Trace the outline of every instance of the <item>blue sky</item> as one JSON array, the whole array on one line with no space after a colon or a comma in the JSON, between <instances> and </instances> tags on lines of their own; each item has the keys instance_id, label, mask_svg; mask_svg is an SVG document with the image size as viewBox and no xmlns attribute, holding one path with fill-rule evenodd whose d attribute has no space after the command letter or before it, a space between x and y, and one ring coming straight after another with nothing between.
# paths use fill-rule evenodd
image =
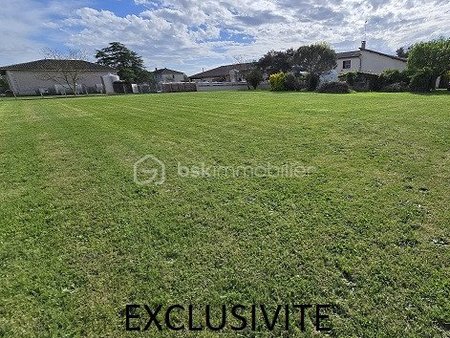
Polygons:
<instances>
[{"instance_id":1,"label":"blue sky","mask_svg":"<svg viewBox=\"0 0 450 338\"><path fill-rule=\"evenodd\" d=\"M93 0L14 0L3 3L0 12L2 31L0 38L0 64L4 65L41 58L43 48L65 49L71 48L84 50L92 59L96 49L104 48L110 41L120 41L142 55L148 69L167 67L184 71L189 75L221 64L255 60L271 49L280 50L326 40L338 51L357 49L364 35L364 24L367 20L367 32L368 48L390 53L394 53L397 48L416 42L450 34L450 2L446 0L239 0L111 0L107 1Z\"/></svg>"}]
</instances>

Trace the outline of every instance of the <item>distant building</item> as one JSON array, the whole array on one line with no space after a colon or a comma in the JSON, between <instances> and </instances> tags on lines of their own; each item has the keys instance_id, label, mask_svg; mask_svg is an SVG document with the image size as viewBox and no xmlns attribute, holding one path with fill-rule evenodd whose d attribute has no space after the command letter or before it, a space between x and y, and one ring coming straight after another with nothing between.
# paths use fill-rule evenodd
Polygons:
<instances>
[{"instance_id":1,"label":"distant building","mask_svg":"<svg viewBox=\"0 0 450 338\"><path fill-rule=\"evenodd\" d=\"M183 82L187 80L187 77L185 73L179 71L173 70L167 68L159 69L156 68L152 73L154 75L155 79L158 84L166 83L179 82Z\"/></svg>"},{"instance_id":2,"label":"distant building","mask_svg":"<svg viewBox=\"0 0 450 338\"><path fill-rule=\"evenodd\" d=\"M206 82L238 82L245 81L244 77L246 72L250 70L254 67L254 63L240 63L242 64L225 65L190 76L190 79L197 82L203 81Z\"/></svg>"},{"instance_id":3,"label":"distant building","mask_svg":"<svg viewBox=\"0 0 450 338\"><path fill-rule=\"evenodd\" d=\"M64 78L62 69L66 72L76 72L78 80L77 83L77 91L82 92L103 92L102 76L118 73L115 69L97 64L81 60L68 60L44 59L25 63L17 64L8 66L0 67L0 73L6 76L10 88L13 93L18 96L25 95L35 95L45 93L52 94L69 93L70 90Z\"/></svg>"},{"instance_id":4,"label":"distant building","mask_svg":"<svg viewBox=\"0 0 450 338\"><path fill-rule=\"evenodd\" d=\"M399 57L367 49L365 41L363 41L361 47L356 51L337 53L337 66L336 71L340 74L348 72L358 72L374 74L380 74L384 71L389 69L404 70L407 66L407 60Z\"/></svg>"}]
</instances>

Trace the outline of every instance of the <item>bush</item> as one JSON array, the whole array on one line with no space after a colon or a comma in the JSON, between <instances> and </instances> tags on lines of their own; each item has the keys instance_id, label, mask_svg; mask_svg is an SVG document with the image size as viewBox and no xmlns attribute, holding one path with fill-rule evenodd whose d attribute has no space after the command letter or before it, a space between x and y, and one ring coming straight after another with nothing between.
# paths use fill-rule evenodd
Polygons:
<instances>
[{"instance_id":1,"label":"bush","mask_svg":"<svg viewBox=\"0 0 450 338\"><path fill-rule=\"evenodd\" d=\"M357 72L350 72L339 76L339 80L344 81L350 85L353 90L360 91L376 91L380 90L384 85L382 80L379 75L367 73Z\"/></svg>"},{"instance_id":2,"label":"bush","mask_svg":"<svg viewBox=\"0 0 450 338\"><path fill-rule=\"evenodd\" d=\"M257 88L259 84L263 81L263 75L260 69L254 68L247 74L246 73L245 79L249 85L250 84L255 90Z\"/></svg>"},{"instance_id":3,"label":"bush","mask_svg":"<svg viewBox=\"0 0 450 338\"><path fill-rule=\"evenodd\" d=\"M349 85L345 82L326 82L322 84L321 84L317 90L318 92L325 93L349 93L350 89Z\"/></svg>"},{"instance_id":4,"label":"bush","mask_svg":"<svg viewBox=\"0 0 450 338\"><path fill-rule=\"evenodd\" d=\"M306 76L305 80L306 82L306 89L309 91L314 91L316 90L318 86L320 81L320 77L318 75L310 73L309 72Z\"/></svg>"},{"instance_id":5,"label":"bush","mask_svg":"<svg viewBox=\"0 0 450 338\"><path fill-rule=\"evenodd\" d=\"M441 75L440 83L439 84L439 88L444 89L449 89L450 91L450 71L448 71Z\"/></svg>"},{"instance_id":6,"label":"bush","mask_svg":"<svg viewBox=\"0 0 450 338\"><path fill-rule=\"evenodd\" d=\"M302 89L302 84L299 78L298 78L292 74L288 74L285 79L285 89L291 91L298 91L298 90Z\"/></svg>"},{"instance_id":7,"label":"bush","mask_svg":"<svg viewBox=\"0 0 450 338\"><path fill-rule=\"evenodd\" d=\"M397 82L399 83L395 83L387 85L382 88L382 91L387 92L404 92L409 90L409 86L405 83L403 82Z\"/></svg>"},{"instance_id":8,"label":"bush","mask_svg":"<svg viewBox=\"0 0 450 338\"><path fill-rule=\"evenodd\" d=\"M434 87L434 82L435 78L432 73L430 69L426 68L423 69L418 71L412 76L411 80L410 87L413 92L427 92L431 91Z\"/></svg>"},{"instance_id":9,"label":"bush","mask_svg":"<svg viewBox=\"0 0 450 338\"><path fill-rule=\"evenodd\" d=\"M341 80L346 82L351 86L353 87L354 86L356 82L358 77L358 73L356 72L348 72L339 77Z\"/></svg>"},{"instance_id":10,"label":"bush","mask_svg":"<svg viewBox=\"0 0 450 338\"><path fill-rule=\"evenodd\" d=\"M280 72L270 75L269 80L270 86L272 91L281 91L285 90L285 86L286 74L283 72Z\"/></svg>"},{"instance_id":11,"label":"bush","mask_svg":"<svg viewBox=\"0 0 450 338\"><path fill-rule=\"evenodd\" d=\"M381 90L384 84L383 85L383 81L380 76L379 76L375 74L371 74L368 78L368 84L369 90L373 91L377 91Z\"/></svg>"},{"instance_id":12,"label":"bush","mask_svg":"<svg viewBox=\"0 0 450 338\"><path fill-rule=\"evenodd\" d=\"M383 86L387 86L392 84L403 83L409 84L410 80L410 77L408 76L407 71L391 70L386 70L380 75L380 79L383 83Z\"/></svg>"}]
</instances>

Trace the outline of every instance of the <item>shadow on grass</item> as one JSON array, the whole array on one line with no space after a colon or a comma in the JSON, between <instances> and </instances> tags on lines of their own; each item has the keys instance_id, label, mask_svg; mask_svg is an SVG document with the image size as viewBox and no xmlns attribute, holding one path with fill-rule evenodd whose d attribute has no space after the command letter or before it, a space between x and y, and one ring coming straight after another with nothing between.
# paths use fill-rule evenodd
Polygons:
<instances>
[{"instance_id":1,"label":"shadow on grass","mask_svg":"<svg viewBox=\"0 0 450 338\"><path fill-rule=\"evenodd\" d=\"M450 95L450 90L442 89L438 89L440 90L436 90L429 92L412 92L412 94L419 95L428 96L445 95Z\"/></svg>"}]
</instances>

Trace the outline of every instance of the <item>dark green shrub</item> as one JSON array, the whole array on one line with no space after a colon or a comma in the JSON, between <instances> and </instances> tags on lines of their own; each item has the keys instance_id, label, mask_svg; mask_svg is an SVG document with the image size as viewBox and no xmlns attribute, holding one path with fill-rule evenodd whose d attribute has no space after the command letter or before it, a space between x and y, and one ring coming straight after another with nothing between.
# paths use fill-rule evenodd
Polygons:
<instances>
[{"instance_id":1,"label":"dark green shrub","mask_svg":"<svg viewBox=\"0 0 450 338\"><path fill-rule=\"evenodd\" d=\"M289 91L298 91L298 90L302 89L302 85L300 79L292 74L288 74L285 79L285 89Z\"/></svg>"},{"instance_id":2,"label":"dark green shrub","mask_svg":"<svg viewBox=\"0 0 450 338\"><path fill-rule=\"evenodd\" d=\"M347 82L326 82L324 83L323 83L318 87L317 91L321 93L337 93L339 94L350 93L350 88Z\"/></svg>"},{"instance_id":3,"label":"dark green shrub","mask_svg":"<svg viewBox=\"0 0 450 338\"><path fill-rule=\"evenodd\" d=\"M410 77L408 76L407 71L391 70L386 70L380 75L380 79L383 83L383 86L387 86L393 84L400 83L404 83L409 84L410 81Z\"/></svg>"},{"instance_id":4,"label":"dark green shrub","mask_svg":"<svg viewBox=\"0 0 450 338\"><path fill-rule=\"evenodd\" d=\"M343 81L348 83L349 85L353 87L354 86L356 82L358 77L358 73L356 72L349 72L344 74L340 76L339 75L339 79Z\"/></svg>"},{"instance_id":5,"label":"dark green shrub","mask_svg":"<svg viewBox=\"0 0 450 338\"><path fill-rule=\"evenodd\" d=\"M406 83L402 82L397 82L399 83L395 83L384 86L382 89L383 92L404 92L409 91L409 87Z\"/></svg>"},{"instance_id":6,"label":"dark green shrub","mask_svg":"<svg viewBox=\"0 0 450 338\"><path fill-rule=\"evenodd\" d=\"M308 73L306 76L305 80L306 82L306 89L309 91L315 91L317 88L319 84L320 79L319 76L311 73Z\"/></svg>"},{"instance_id":7,"label":"dark green shrub","mask_svg":"<svg viewBox=\"0 0 450 338\"><path fill-rule=\"evenodd\" d=\"M368 76L368 89L372 91L377 91L381 90L384 84L382 78L379 76L375 74L370 74L370 76Z\"/></svg>"},{"instance_id":8,"label":"dark green shrub","mask_svg":"<svg viewBox=\"0 0 450 338\"><path fill-rule=\"evenodd\" d=\"M260 69L255 68L245 75L245 79L249 85L250 84L255 90L263 80L263 74Z\"/></svg>"},{"instance_id":9,"label":"dark green shrub","mask_svg":"<svg viewBox=\"0 0 450 338\"><path fill-rule=\"evenodd\" d=\"M382 80L381 80L379 75L367 73L357 72L349 72L339 76L339 80L345 82L349 84L353 90L360 91L377 91L381 89L384 85Z\"/></svg>"},{"instance_id":10,"label":"dark green shrub","mask_svg":"<svg viewBox=\"0 0 450 338\"><path fill-rule=\"evenodd\" d=\"M450 71L448 72L446 72L442 75L441 76L439 84L439 88L444 89L449 89L450 91Z\"/></svg>"},{"instance_id":11,"label":"dark green shrub","mask_svg":"<svg viewBox=\"0 0 450 338\"><path fill-rule=\"evenodd\" d=\"M272 91L281 91L285 90L285 84L286 74L283 72L279 72L271 75L270 74L269 81L271 88Z\"/></svg>"},{"instance_id":12,"label":"dark green shrub","mask_svg":"<svg viewBox=\"0 0 450 338\"><path fill-rule=\"evenodd\" d=\"M423 69L418 71L412 76L410 84L410 87L413 92L427 92L431 91L434 87L434 85L435 77L430 69L426 68Z\"/></svg>"}]
</instances>

